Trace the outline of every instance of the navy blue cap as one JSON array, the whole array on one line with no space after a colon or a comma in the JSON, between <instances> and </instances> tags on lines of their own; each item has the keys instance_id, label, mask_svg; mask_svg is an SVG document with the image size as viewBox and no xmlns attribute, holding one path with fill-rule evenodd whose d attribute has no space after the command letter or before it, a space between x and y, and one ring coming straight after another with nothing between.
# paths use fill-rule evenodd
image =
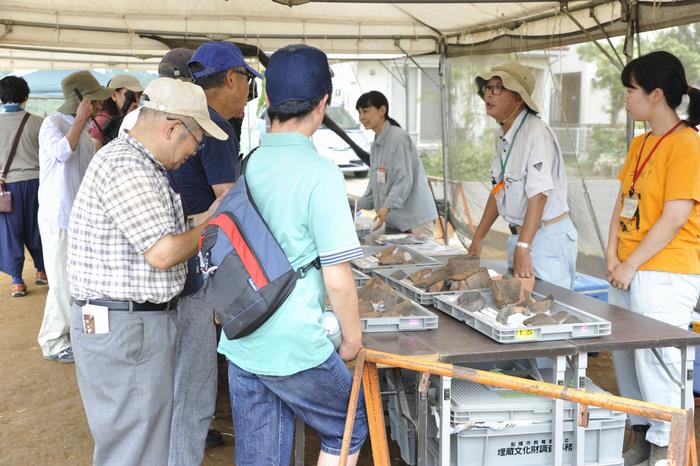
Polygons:
<instances>
[{"instance_id":1,"label":"navy blue cap","mask_svg":"<svg viewBox=\"0 0 700 466\"><path fill-rule=\"evenodd\" d=\"M295 113L312 109L312 100L321 98L326 94L330 94L332 89L332 74L328 62L326 54L322 51L316 48L301 44L299 45L288 45L276 51L271 57L265 72L266 84L266 90L271 110L286 113Z\"/></svg>"},{"instance_id":2,"label":"navy blue cap","mask_svg":"<svg viewBox=\"0 0 700 466\"><path fill-rule=\"evenodd\" d=\"M214 41L207 42L198 47L188 62L188 66L192 69L191 65L196 62L202 65L205 69L195 72L193 70L192 74L195 79L216 74L237 67L244 66L250 73L259 78L263 78L260 74L246 63L243 55L239 48L233 43L225 41Z\"/></svg>"}]
</instances>

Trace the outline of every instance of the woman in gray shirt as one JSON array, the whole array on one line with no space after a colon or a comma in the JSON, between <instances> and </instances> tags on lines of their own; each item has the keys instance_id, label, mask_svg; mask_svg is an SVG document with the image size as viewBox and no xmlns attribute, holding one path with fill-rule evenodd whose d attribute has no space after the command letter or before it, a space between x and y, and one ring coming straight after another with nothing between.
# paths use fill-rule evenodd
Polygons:
<instances>
[{"instance_id":1,"label":"woman in gray shirt","mask_svg":"<svg viewBox=\"0 0 700 466\"><path fill-rule=\"evenodd\" d=\"M375 139L371 147L370 176L368 188L358 202L358 209L374 209L376 213L374 231L386 223L385 229L388 233L407 232L432 236L437 212L424 170L414 143L397 122L388 116L388 102L385 96L376 90L361 95L356 104L360 120L365 128L374 131Z\"/></svg>"}]
</instances>

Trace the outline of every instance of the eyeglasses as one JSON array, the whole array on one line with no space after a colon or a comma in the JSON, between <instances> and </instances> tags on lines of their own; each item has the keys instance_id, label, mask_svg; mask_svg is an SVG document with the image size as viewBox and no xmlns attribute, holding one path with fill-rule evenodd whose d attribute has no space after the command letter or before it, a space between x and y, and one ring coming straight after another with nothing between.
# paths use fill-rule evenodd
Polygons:
<instances>
[{"instance_id":1,"label":"eyeglasses","mask_svg":"<svg viewBox=\"0 0 700 466\"><path fill-rule=\"evenodd\" d=\"M492 95L501 95L503 91L504 87L500 84L497 84L492 86L487 84L483 84L481 87L482 96L487 94L487 92L491 92Z\"/></svg>"},{"instance_id":2,"label":"eyeglasses","mask_svg":"<svg viewBox=\"0 0 700 466\"><path fill-rule=\"evenodd\" d=\"M255 79L255 76L250 72L246 70L245 71L243 70L233 69L234 72L238 74L242 75L246 77L248 82L250 83L251 82Z\"/></svg>"},{"instance_id":3,"label":"eyeglasses","mask_svg":"<svg viewBox=\"0 0 700 466\"><path fill-rule=\"evenodd\" d=\"M205 139L199 140L197 139L194 134L182 120L176 118L172 118L168 117L167 120L170 121L177 121L181 123L182 125L192 137L195 140L196 144L195 152L197 152L201 150L205 147L205 143L202 141Z\"/></svg>"}]
</instances>

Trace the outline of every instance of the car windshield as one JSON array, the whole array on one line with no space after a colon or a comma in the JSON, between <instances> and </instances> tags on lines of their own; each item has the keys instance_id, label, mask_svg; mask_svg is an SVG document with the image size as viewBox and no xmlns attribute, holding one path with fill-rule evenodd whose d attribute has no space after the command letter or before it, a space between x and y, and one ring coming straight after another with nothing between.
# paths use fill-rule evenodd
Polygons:
<instances>
[{"instance_id":1,"label":"car windshield","mask_svg":"<svg viewBox=\"0 0 700 466\"><path fill-rule=\"evenodd\" d=\"M359 125L346 110L342 107L326 107L326 114L341 128L345 130L358 128Z\"/></svg>"}]
</instances>

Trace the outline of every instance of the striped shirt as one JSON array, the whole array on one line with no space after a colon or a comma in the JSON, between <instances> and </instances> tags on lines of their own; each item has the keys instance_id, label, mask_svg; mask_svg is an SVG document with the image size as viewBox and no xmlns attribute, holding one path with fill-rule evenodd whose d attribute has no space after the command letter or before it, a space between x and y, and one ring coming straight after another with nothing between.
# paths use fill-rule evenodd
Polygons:
<instances>
[{"instance_id":1,"label":"striped shirt","mask_svg":"<svg viewBox=\"0 0 700 466\"><path fill-rule=\"evenodd\" d=\"M68 272L71 294L76 299L100 298L160 303L168 301L180 293L185 282L186 268L184 262L166 270L155 269L143 256L158 240L168 235L177 235L185 231L183 210L179 195L171 189L166 176L166 169L149 150L133 137L126 135L105 146L94 157L77 194L70 218L68 234Z\"/></svg>"}]
</instances>

